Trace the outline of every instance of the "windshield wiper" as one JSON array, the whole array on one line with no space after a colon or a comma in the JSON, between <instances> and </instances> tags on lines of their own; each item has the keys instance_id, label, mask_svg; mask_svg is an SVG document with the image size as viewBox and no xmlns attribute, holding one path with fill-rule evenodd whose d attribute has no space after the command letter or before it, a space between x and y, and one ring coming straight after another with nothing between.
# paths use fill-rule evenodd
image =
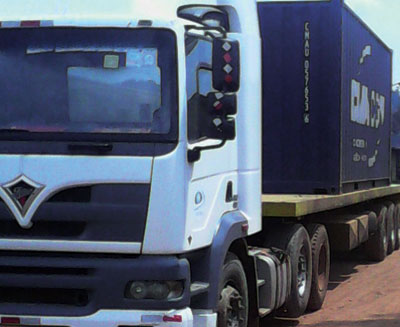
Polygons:
<instances>
[{"instance_id":1,"label":"windshield wiper","mask_svg":"<svg viewBox=\"0 0 400 327\"><path fill-rule=\"evenodd\" d=\"M84 151L97 152L101 153L110 152L113 150L113 145L109 143L72 143L68 145L68 149L71 151L80 151L78 152Z\"/></svg>"}]
</instances>

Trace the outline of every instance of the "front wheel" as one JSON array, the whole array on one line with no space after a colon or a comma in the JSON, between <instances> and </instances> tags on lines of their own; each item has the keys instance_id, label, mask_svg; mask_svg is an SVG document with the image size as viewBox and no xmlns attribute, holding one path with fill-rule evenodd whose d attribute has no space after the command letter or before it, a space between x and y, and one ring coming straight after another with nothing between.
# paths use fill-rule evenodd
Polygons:
<instances>
[{"instance_id":1,"label":"front wheel","mask_svg":"<svg viewBox=\"0 0 400 327\"><path fill-rule=\"evenodd\" d=\"M218 327L247 327L248 321L248 293L246 277L243 266L237 256L232 253L228 253L223 267L219 287L218 319Z\"/></svg>"}]
</instances>

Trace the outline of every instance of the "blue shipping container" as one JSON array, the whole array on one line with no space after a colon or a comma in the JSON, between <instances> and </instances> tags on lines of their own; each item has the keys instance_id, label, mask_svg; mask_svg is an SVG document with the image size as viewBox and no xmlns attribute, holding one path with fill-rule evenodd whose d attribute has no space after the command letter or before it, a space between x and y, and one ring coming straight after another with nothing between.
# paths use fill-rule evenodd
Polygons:
<instances>
[{"instance_id":1,"label":"blue shipping container","mask_svg":"<svg viewBox=\"0 0 400 327\"><path fill-rule=\"evenodd\" d=\"M390 151L392 52L341 0L326 1L304 1L282 2L260 1L258 7L263 47L263 193L336 194L390 184Z\"/></svg>"}]
</instances>

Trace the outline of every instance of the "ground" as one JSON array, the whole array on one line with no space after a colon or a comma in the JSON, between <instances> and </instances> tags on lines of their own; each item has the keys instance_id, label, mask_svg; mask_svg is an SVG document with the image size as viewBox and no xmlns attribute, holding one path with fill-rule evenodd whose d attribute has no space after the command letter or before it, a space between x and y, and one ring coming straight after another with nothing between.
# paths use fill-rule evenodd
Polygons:
<instances>
[{"instance_id":1,"label":"ground","mask_svg":"<svg viewBox=\"0 0 400 327\"><path fill-rule=\"evenodd\" d=\"M393 254L381 263L371 263L364 259L364 253L361 250L333 259L328 293L323 308L317 312L307 314L298 320L265 319L261 324L262 327L281 327L294 326L301 327L305 326L312 327L400 327L400 251Z\"/></svg>"}]
</instances>

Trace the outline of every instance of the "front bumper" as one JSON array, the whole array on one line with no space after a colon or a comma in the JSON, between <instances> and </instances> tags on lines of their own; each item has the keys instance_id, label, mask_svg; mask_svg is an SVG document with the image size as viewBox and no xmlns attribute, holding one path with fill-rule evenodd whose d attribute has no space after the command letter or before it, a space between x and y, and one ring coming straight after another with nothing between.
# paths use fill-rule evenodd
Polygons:
<instances>
[{"instance_id":1,"label":"front bumper","mask_svg":"<svg viewBox=\"0 0 400 327\"><path fill-rule=\"evenodd\" d=\"M0 315L6 316L79 317L91 317L102 310L109 312L137 312L134 310L149 311L160 310L165 311L172 310L178 310L190 307L190 269L188 260L178 258L174 256L147 256L129 257L107 256L100 257L62 254L54 255L42 254L0 253ZM126 298L125 291L128 284L132 281L146 281L148 280L176 280L185 282L184 292L181 298L174 300L137 300Z\"/></svg>"},{"instance_id":2,"label":"front bumper","mask_svg":"<svg viewBox=\"0 0 400 327\"><path fill-rule=\"evenodd\" d=\"M92 315L83 317L44 317L26 316L20 317L0 315L2 320L9 318L20 318L20 325L59 327L125 327L129 326L146 327L169 327L173 326L180 327L215 327L217 318L215 313L209 312L193 311L189 308L179 310L159 311L120 310L102 310ZM175 317L175 321L168 321Z\"/></svg>"}]
</instances>

